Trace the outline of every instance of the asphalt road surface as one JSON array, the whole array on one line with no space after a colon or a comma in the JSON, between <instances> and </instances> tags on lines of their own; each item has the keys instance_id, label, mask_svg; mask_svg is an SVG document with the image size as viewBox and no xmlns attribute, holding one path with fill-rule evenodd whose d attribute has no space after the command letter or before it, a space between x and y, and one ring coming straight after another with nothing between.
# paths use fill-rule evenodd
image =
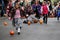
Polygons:
<instances>
[{"instance_id":1,"label":"asphalt road surface","mask_svg":"<svg viewBox=\"0 0 60 40\"><path fill-rule=\"evenodd\" d=\"M11 21L5 18L0 18L0 40L60 40L60 21L57 21L56 18L48 18L48 24L42 24L36 23L38 24L31 24L29 27L27 24L23 24L23 26L21 30L21 34L19 35L18 36L16 29L15 31L15 27L12 26ZM9 35L10 30L14 30L15 34L12 36ZM3 23L5 20L8 24L8 26L4 26Z\"/></svg>"}]
</instances>

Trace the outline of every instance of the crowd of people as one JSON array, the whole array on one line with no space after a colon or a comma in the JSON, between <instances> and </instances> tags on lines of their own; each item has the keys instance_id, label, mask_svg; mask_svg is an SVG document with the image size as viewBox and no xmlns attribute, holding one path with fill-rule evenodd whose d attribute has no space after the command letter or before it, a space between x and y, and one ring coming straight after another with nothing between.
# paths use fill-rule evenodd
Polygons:
<instances>
[{"instance_id":1,"label":"crowd of people","mask_svg":"<svg viewBox=\"0 0 60 40\"><path fill-rule=\"evenodd\" d=\"M54 13L56 14L55 15L59 16L57 18L57 20L59 20L60 12L60 3L59 1L58 5L53 8L52 9L52 5L50 1L46 2L47 1L43 1L41 4L40 2L36 0L36 1L33 2L35 3L24 5L24 0L21 4L19 0L11 2L13 1L11 0L9 0L9 1L6 7L6 13L8 16L8 18L9 16L12 21L13 26L16 26L16 30L18 30L18 34L20 34L20 30L19 32L20 29L18 29L22 27L22 22L23 24L22 19L23 18L27 19L23 21L25 22L29 22L28 21L32 22L34 19L39 20L43 15L43 21L46 25L47 23L48 20L46 19L52 14L50 13ZM18 25L21 24L20 26ZM58 11L56 11L56 10L57 10ZM56 13L57 12L57 15ZM19 27L18 28L18 26L19 26Z\"/></svg>"}]
</instances>

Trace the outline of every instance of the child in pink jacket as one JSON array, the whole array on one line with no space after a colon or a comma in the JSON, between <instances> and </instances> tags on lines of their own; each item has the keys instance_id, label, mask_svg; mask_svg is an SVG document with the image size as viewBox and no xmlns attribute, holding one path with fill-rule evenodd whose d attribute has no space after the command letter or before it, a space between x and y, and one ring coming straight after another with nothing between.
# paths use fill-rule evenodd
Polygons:
<instances>
[{"instance_id":1,"label":"child in pink jacket","mask_svg":"<svg viewBox=\"0 0 60 40\"><path fill-rule=\"evenodd\" d=\"M49 10L49 8L45 1L42 3L41 11L44 17L43 18L44 23L48 24L47 23L47 18Z\"/></svg>"},{"instance_id":2,"label":"child in pink jacket","mask_svg":"<svg viewBox=\"0 0 60 40\"><path fill-rule=\"evenodd\" d=\"M22 21L20 12L20 8L18 3L16 3L15 6L16 7L12 10L11 17L13 20L12 19L14 26L15 24L16 29L18 33L19 34L20 34L20 30L22 26Z\"/></svg>"}]
</instances>

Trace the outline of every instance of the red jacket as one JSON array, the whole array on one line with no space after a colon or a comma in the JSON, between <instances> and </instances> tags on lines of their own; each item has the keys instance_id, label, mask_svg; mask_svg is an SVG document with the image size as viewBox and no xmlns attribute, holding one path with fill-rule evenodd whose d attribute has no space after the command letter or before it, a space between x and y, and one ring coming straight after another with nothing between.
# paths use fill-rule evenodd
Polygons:
<instances>
[{"instance_id":1,"label":"red jacket","mask_svg":"<svg viewBox=\"0 0 60 40\"><path fill-rule=\"evenodd\" d=\"M48 14L48 10L49 12L47 5L43 5L42 8L43 11L41 12L44 14Z\"/></svg>"}]
</instances>

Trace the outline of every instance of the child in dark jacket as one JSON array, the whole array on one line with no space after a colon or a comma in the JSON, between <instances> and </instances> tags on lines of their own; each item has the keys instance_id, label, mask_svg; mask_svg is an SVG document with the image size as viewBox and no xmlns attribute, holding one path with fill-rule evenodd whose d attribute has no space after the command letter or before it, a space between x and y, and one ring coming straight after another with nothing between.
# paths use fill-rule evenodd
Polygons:
<instances>
[{"instance_id":1,"label":"child in dark jacket","mask_svg":"<svg viewBox=\"0 0 60 40\"><path fill-rule=\"evenodd\" d=\"M31 12L31 7L28 3L25 7L25 10L26 14L31 15L30 10Z\"/></svg>"},{"instance_id":2,"label":"child in dark jacket","mask_svg":"<svg viewBox=\"0 0 60 40\"><path fill-rule=\"evenodd\" d=\"M22 6L20 12L21 10L20 14L21 12L21 17L25 17L26 15L25 9L24 6Z\"/></svg>"}]
</instances>

